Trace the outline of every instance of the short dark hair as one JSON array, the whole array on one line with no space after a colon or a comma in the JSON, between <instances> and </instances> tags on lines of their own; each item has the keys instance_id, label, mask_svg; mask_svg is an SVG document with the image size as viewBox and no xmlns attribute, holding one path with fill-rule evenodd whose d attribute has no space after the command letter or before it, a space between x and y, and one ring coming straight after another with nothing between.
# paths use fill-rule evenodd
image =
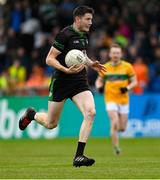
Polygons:
<instances>
[{"instance_id":1,"label":"short dark hair","mask_svg":"<svg viewBox=\"0 0 160 180\"><path fill-rule=\"evenodd\" d=\"M76 16L80 16L79 17L83 16L87 13L89 13L93 15L94 15L94 11L93 8L91 8L87 6L78 6L78 7L74 9L73 14L73 18L74 20Z\"/></svg>"}]
</instances>

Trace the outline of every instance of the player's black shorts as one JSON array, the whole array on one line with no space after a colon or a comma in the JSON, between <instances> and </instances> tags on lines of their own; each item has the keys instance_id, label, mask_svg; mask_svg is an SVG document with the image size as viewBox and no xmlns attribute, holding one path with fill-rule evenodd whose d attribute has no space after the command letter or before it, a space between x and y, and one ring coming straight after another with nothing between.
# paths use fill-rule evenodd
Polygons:
<instances>
[{"instance_id":1,"label":"player's black shorts","mask_svg":"<svg viewBox=\"0 0 160 180\"><path fill-rule=\"evenodd\" d=\"M63 100L68 98L72 99L72 97L81 92L88 90L90 90L88 84L87 80L83 79L84 80L59 80L55 79L57 80L51 80L51 82L49 90L49 101L52 101L59 102Z\"/></svg>"}]
</instances>

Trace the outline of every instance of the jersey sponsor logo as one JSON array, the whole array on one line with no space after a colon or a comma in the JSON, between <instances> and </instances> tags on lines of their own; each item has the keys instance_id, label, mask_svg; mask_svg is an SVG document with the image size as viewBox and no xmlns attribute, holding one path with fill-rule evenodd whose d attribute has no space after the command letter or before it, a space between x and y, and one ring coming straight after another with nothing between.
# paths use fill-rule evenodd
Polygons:
<instances>
[{"instance_id":1,"label":"jersey sponsor logo","mask_svg":"<svg viewBox=\"0 0 160 180\"><path fill-rule=\"evenodd\" d=\"M25 131L25 132L20 130L18 126L19 120L22 116L26 110L24 107L20 107L22 106L21 102L17 99L14 99L14 102L15 100L17 106L10 105L12 104L12 100L8 99L0 99L0 139L8 139L12 138L16 139L25 138L30 138L34 139L43 138L49 139L56 138L59 134L59 130L60 132L59 126L57 127L52 131L49 130L38 124L34 121L29 125ZM44 112L45 112L45 109L40 109L37 111ZM26 106L25 102L23 105Z\"/></svg>"}]
</instances>

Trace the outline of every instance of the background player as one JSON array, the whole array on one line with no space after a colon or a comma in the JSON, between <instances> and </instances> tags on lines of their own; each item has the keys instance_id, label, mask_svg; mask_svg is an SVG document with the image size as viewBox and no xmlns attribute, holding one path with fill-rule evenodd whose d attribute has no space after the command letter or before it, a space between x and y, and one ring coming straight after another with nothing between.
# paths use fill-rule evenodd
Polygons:
<instances>
[{"instance_id":1,"label":"background player","mask_svg":"<svg viewBox=\"0 0 160 180\"><path fill-rule=\"evenodd\" d=\"M86 70L83 64L78 68L73 66L68 69L64 60L67 53L69 51L72 49L77 49L82 50L85 54L88 46L88 32L92 24L92 20L94 12L93 9L86 6L80 6L75 9L73 13L74 22L73 25L67 27L62 30L56 37L53 45L50 50L46 59L46 63L57 70L55 76L56 80L51 79L48 107L48 113L36 112L33 108L28 108L24 115L19 122L19 126L21 130L25 129L33 119L45 127L49 129L53 129L57 126L61 111L65 102L67 98L71 98L72 100L80 110L84 117L84 119L81 126L78 145L75 157L73 161L73 166L90 166L96 161L83 155L84 148L92 128L93 121L95 114L95 106L93 96L89 89L87 81ZM98 71L102 72L106 69L97 61L93 63L88 57L88 61L87 65ZM76 122L76 116L75 119Z\"/></svg>"},{"instance_id":2,"label":"background player","mask_svg":"<svg viewBox=\"0 0 160 180\"><path fill-rule=\"evenodd\" d=\"M121 59L122 57L122 51L121 47L117 44L113 44L110 48L109 55L111 60L104 65L105 66L107 70L108 71L104 73L100 73L96 81L96 88L100 90L105 84L104 89L104 94L106 105L106 109L111 122L110 130L113 147L115 151L116 154L119 154L121 150L120 150L119 146L118 133L120 131L125 131L127 125L129 109L129 98L128 91L130 90L137 85L137 80L135 74L135 73L131 64Z\"/></svg>"}]
</instances>

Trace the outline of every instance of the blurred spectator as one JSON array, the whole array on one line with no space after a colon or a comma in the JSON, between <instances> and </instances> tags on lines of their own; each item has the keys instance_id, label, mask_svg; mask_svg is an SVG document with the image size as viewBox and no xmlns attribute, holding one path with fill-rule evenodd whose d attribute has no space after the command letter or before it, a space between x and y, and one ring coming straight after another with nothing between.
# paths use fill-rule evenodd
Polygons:
<instances>
[{"instance_id":1,"label":"blurred spectator","mask_svg":"<svg viewBox=\"0 0 160 180\"><path fill-rule=\"evenodd\" d=\"M47 82L47 78L44 73L44 69L39 66L40 65L35 64L34 66L33 64L32 72L30 78L27 80L26 85L28 87L36 88L37 87L42 87L48 85Z\"/></svg>"},{"instance_id":2,"label":"blurred spectator","mask_svg":"<svg viewBox=\"0 0 160 180\"><path fill-rule=\"evenodd\" d=\"M150 73L150 77L149 90L152 92L160 92L160 47L157 47L155 50L155 62L150 64L149 67Z\"/></svg>"},{"instance_id":3,"label":"blurred spectator","mask_svg":"<svg viewBox=\"0 0 160 180\"><path fill-rule=\"evenodd\" d=\"M24 19L24 21L26 21L32 18L34 13L31 5L29 1L30 0L23 0L22 3L22 7Z\"/></svg>"},{"instance_id":4,"label":"blurred spectator","mask_svg":"<svg viewBox=\"0 0 160 180\"><path fill-rule=\"evenodd\" d=\"M151 1L145 0L138 1L104 0L103 1L93 0L42 0L38 1L26 0L21 1L19 0L10 0L0 5L0 69L2 86L10 88L9 78L7 73L13 73L15 68L15 59L20 60L20 65L26 70L26 79L36 79L31 70L38 72L35 68L35 64L37 64L40 74L46 76L51 76L54 71L53 67L48 67L45 62L46 56L54 41L55 36L63 27L72 23L72 17L73 9L79 5L88 5L94 8L95 12L93 23L90 35L90 47L88 54L93 60L97 59L104 63L108 58L108 54L107 49L112 43L117 42L123 46L125 58L133 63L140 79L139 89L135 92L142 93L146 90L153 92L160 92L160 70L160 52L159 48L160 44L160 28L159 24L160 20L160 0L155 0ZM88 76L91 87L94 92L94 82L97 74L88 68ZM16 91L9 92L6 88L2 88L6 90L6 94L17 94ZM17 91L21 94L27 94L28 89L24 92ZM43 73L39 70L43 67ZM34 91L34 93L41 93L38 91Z\"/></svg>"},{"instance_id":5,"label":"blurred spectator","mask_svg":"<svg viewBox=\"0 0 160 180\"><path fill-rule=\"evenodd\" d=\"M40 61L41 67L45 68L46 66L46 58L48 53L51 46L49 43L49 41L47 37L45 36L43 36L42 40L42 44L41 45L38 49L39 51Z\"/></svg>"},{"instance_id":6,"label":"blurred spectator","mask_svg":"<svg viewBox=\"0 0 160 180\"><path fill-rule=\"evenodd\" d=\"M0 32L0 72L2 72L5 68L6 70L7 65L6 58L7 49L6 42L6 38L3 33L4 32Z\"/></svg>"},{"instance_id":7,"label":"blurred spectator","mask_svg":"<svg viewBox=\"0 0 160 180\"><path fill-rule=\"evenodd\" d=\"M19 60L21 65L25 67L28 73L27 76L28 78L30 71L31 73L31 68L30 68L32 63L26 53L26 49L22 47L19 47L17 50L17 57Z\"/></svg>"},{"instance_id":8,"label":"blurred spectator","mask_svg":"<svg viewBox=\"0 0 160 180\"><path fill-rule=\"evenodd\" d=\"M99 55L99 59L102 64L105 64L108 58L108 52L106 48L104 50L104 48L100 50Z\"/></svg>"},{"instance_id":9,"label":"blurred spectator","mask_svg":"<svg viewBox=\"0 0 160 180\"><path fill-rule=\"evenodd\" d=\"M48 1L41 2L39 6L39 18L40 18L43 30L44 31L50 32L53 26L54 26L58 23L57 20L57 9L54 3L50 3L52 2L48 0Z\"/></svg>"},{"instance_id":10,"label":"blurred spectator","mask_svg":"<svg viewBox=\"0 0 160 180\"><path fill-rule=\"evenodd\" d=\"M8 75L9 81L10 89L12 92L16 91L17 87L18 88L24 87L26 79L26 71L25 67L21 65L19 60L14 60L13 64L9 67L8 71Z\"/></svg>"},{"instance_id":11,"label":"blurred spectator","mask_svg":"<svg viewBox=\"0 0 160 180\"><path fill-rule=\"evenodd\" d=\"M19 32L20 30L21 23L23 22L23 16L22 7L20 1L16 1L15 4L12 5L14 6L12 11L11 12L10 20L11 20L10 24L12 29L16 32Z\"/></svg>"},{"instance_id":12,"label":"blurred spectator","mask_svg":"<svg viewBox=\"0 0 160 180\"><path fill-rule=\"evenodd\" d=\"M34 66L33 64L32 72L30 77L27 81L26 84L26 88L30 88L32 92L32 94L36 93L37 92L39 93L37 94L46 95L48 94L48 90L49 80L47 76L45 76L44 69L39 66L40 65L35 64Z\"/></svg>"},{"instance_id":13,"label":"blurred spectator","mask_svg":"<svg viewBox=\"0 0 160 180\"><path fill-rule=\"evenodd\" d=\"M9 86L8 85L8 76L6 71L4 71L0 73L0 96L5 95L9 94L8 93Z\"/></svg>"},{"instance_id":14,"label":"blurred spectator","mask_svg":"<svg viewBox=\"0 0 160 180\"><path fill-rule=\"evenodd\" d=\"M59 19L60 20L63 27L64 27L72 23L72 13L74 9L77 5L76 1L70 0L63 0L60 4L58 11Z\"/></svg>"},{"instance_id":15,"label":"blurred spectator","mask_svg":"<svg viewBox=\"0 0 160 180\"><path fill-rule=\"evenodd\" d=\"M135 70L138 82L137 88L136 86L133 90L134 93L139 94L143 94L145 91L148 84L148 79L149 81L148 76L149 76L148 73L148 69L147 65L146 65L141 57L137 57L135 60L135 63L134 61L133 66Z\"/></svg>"},{"instance_id":16,"label":"blurred spectator","mask_svg":"<svg viewBox=\"0 0 160 180\"><path fill-rule=\"evenodd\" d=\"M17 48L19 47L20 43L19 37L13 29L9 28L8 31L8 35L6 44L7 46L8 53L13 55L14 57L14 54Z\"/></svg>"},{"instance_id":17,"label":"blurred spectator","mask_svg":"<svg viewBox=\"0 0 160 180\"><path fill-rule=\"evenodd\" d=\"M131 36L131 29L128 23L125 22L124 19L119 19L119 20L118 24L119 22L118 26L119 24L118 30L118 34L120 34L127 38L130 38Z\"/></svg>"}]
</instances>

